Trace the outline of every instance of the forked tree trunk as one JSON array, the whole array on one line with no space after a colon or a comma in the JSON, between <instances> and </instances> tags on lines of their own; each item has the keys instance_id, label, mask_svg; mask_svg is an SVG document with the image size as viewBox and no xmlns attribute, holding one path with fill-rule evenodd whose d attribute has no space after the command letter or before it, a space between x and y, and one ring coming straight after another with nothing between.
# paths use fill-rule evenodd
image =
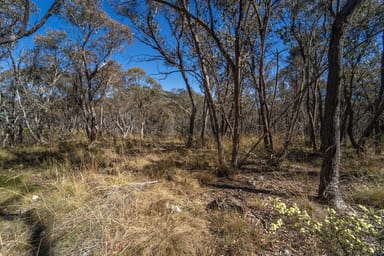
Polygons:
<instances>
[{"instance_id":1,"label":"forked tree trunk","mask_svg":"<svg viewBox=\"0 0 384 256\"><path fill-rule=\"evenodd\" d=\"M264 13L257 8L255 3L254 5L256 10L256 18L259 29L260 54L258 66L258 73L259 77L258 80L259 91L260 111L263 128L264 138L264 146L271 151L275 150L274 149L272 134L271 129L271 114L268 107L267 98L265 76L265 68L266 46L266 41L268 36L270 21L270 16L272 12L274 4L270 1L266 1L264 8L265 8ZM276 4L278 1L275 1Z\"/></svg>"},{"instance_id":2,"label":"forked tree trunk","mask_svg":"<svg viewBox=\"0 0 384 256\"><path fill-rule=\"evenodd\" d=\"M218 165L221 167L225 167L226 163L224 152L224 149L222 141L222 135L217 114L218 113L213 95L212 94L209 76L208 74L207 65L205 62L205 58L203 57L203 53L201 49L200 40L198 34L194 31L192 22L190 18L188 18L188 23L191 29L190 29L192 37L196 50L202 75L202 81L203 87L207 101L207 106L208 106L211 119L212 128L216 142L217 149L218 155Z\"/></svg>"},{"instance_id":3,"label":"forked tree trunk","mask_svg":"<svg viewBox=\"0 0 384 256\"><path fill-rule=\"evenodd\" d=\"M348 19L360 5L363 0L349 0L337 14L332 27L328 53L328 71L327 86L325 102L324 119L322 136L322 140L324 148L324 154L320 176L320 181L318 193L320 198L330 203L332 207L338 210L344 210L347 206L342 197L340 192L339 183L340 159L341 155L340 146L340 110L341 92L342 70L342 65L343 47L344 43L343 39L345 27Z\"/></svg>"}]
</instances>

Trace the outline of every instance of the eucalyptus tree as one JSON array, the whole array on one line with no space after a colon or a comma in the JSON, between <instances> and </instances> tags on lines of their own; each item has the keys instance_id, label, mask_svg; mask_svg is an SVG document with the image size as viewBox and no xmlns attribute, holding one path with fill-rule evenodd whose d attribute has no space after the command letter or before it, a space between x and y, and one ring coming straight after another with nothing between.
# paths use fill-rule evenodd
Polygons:
<instances>
[{"instance_id":1,"label":"eucalyptus tree","mask_svg":"<svg viewBox=\"0 0 384 256\"><path fill-rule=\"evenodd\" d=\"M32 72L28 64L30 61L30 52L16 49L10 46L7 48L8 56L8 60L10 67L8 72L9 72L11 78L10 83L7 89L12 96L12 113L18 112L18 115L22 122L19 126L21 130L24 124L29 133L36 142L45 143L45 140L42 136L42 130L40 125L41 117L40 112L36 110L40 107L39 100L39 88L33 83L33 79L31 77ZM18 135L21 139L22 134ZM13 117L15 117L14 113Z\"/></svg>"},{"instance_id":2,"label":"eucalyptus tree","mask_svg":"<svg viewBox=\"0 0 384 256\"><path fill-rule=\"evenodd\" d=\"M18 121L18 125L21 130L25 127L34 140L41 143L46 143L46 132L52 132L51 128L58 125L57 118L58 114L63 109L59 102L62 101L65 96L60 88L61 81L67 69L64 52L66 39L66 33L58 31L50 31L45 35L39 35L35 37L33 49L20 50L16 47L7 46L9 68L7 71L9 80L3 83L5 93L8 97L8 101L14 102L8 105L8 109L4 111L8 116L5 120L10 128L11 120ZM19 142L21 142L23 133L19 132ZM8 133L12 130L8 128ZM13 113L10 117L10 113Z\"/></svg>"},{"instance_id":3,"label":"eucalyptus tree","mask_svg":"<svg viewBox=\"0 0 384 256\"><path fill-rule=\"evenodd\" d=\"M144 139L145 131L150 129L151 124L151 120L154 120L156 115L161 115L161 107L157 108L154 105L161 101L162 93L163 92L160 85L151 77L147 75L145 71L140 68L135 67L127 70L123 76L123 80L118 90L116 97L120 98L121 106L118 107L118 115L115 123L118 127L120 131L129 130L132 132L135 131L139 134L141 139Z\"/></svg>"},{"instance_id":4,"label":"eucalyptus tree","mask_svg":"<svg viewBox=\"0 0 384 256\"><path fill-rule=\"evenodd\" d=\"M15 42L20 39L24 37L28 36L34 33L45 24L49 17L58 11L64 0L55 0L50 7L46 13L38 20L31 24L33 15L36 11L37 7L33 1L27 0L2 0L0 3L0 45L3 45Z\"/></svg>"},{"instance_id":5,"label":"eucalyptus tree","mask_svg":"<svg viewBox=\"0 0 384 256\"><path fill-rule=\"evenodd\" d=\"M383 97L380 94L380 80L378 75L380 72L380 57L381 55L379 47L378 40L372 38L369 43L363 44L357 49L345 56L344 83L344 96L342 104L343 108L341 123L341 140L347 135L353 147L359 151L364 150L361 140L366 140L369 136L362 136L365 129L369 126L371 122L375 122L379 120L380 114L380 99Z\"/></svg>"},{"instance_id":6,"label":"eucalyptus tree","mask_svg":"<svg viewBox=\"0 0 384 256\"><path fill-rule=\"evenodd\" d=\"M1 71L0 78L1 85L0 90L0 126L1 130L2 142L3 147L16 145L18 143L23 143L23 128L22 115L18 107L16 99L16 90L14 80L14 75L12 70Z\"/></svg>"},{"instance_id":7,"label":"eucalyptus tree","mask_svg":"<svg viewBox=\"0 0 384 256\"><path fill-rule=\"evenodd\" d=\"M130 42L131 36L131 31L128 27L117 22L108 16L108 14L102 8L102 1L94 0L88 0L84 1L76 0L66 2L64 7L63 16L71 27L73 35L69 43L68 55L71 63L70 71L73 75L72 80L73 95L82 113L86 132L91 142L95 140L99 129L98 124L98 115L96 109L102 102L114 77L114 71L117 67L115 62L111 60L112 54L123 46L126 42Z\"/></svg>"},{"instance_id":8,"label":"eucalyptus tree","mask_svg":"<svg viewBox=\"0 0 384 256\"><path fill-rule=\"evenodd\" d=\"M380 48L383 44L381 36L384 30L384 2L375 0L364 2L361 7L350 22L349 28L346 34L346 39L349 43L345 46L344 61L346 66L344 72L344 78L346 86L344 86L344 108L341 126L342 138L346 132L353 146L359 151L364 150L364 145L366 140L372 133L379 122L382 114L383 93L382 84L380 81L380 72L382 51Z\"/></svg>"},{"instance_id":9,"label":"eucalyptus tree","mask_svg":"<svg viewBox=\"0 0 384 256\"><path fill-rule=\"evenodd\" d=\"M137 39L155 50L158 55L149 57L149 59L162 59L169 66L176 68L176 72L180 73L184 81L187 92L190 100L189 123L189 128L186 146L191 148L195 139L195 123L197 110L190 75L192 63L192 57L188 53L190 49L185 37L186 31L184 18L177 15L173 9L162 8L158 4L148 3L143 3L138 1L126 3L122 3L118 1L115 6L119 14L129 17L134 26L138 30Z\"/></svg>"},{"instance_id":10,"label":"eucalyptus tree","mask_svg":"<svg viewBox=\"0 0 384 256\"><path fill-rule=\"evenodd\" d=\"M64 122L59 115L69 106L65 106L65 99L68 95L64 88L64 84L65 78L69 65L68 59L66 57L67 41L67 32L56 30L50 30L44 35L36 35L34 39L34 47L31 51L31 59L28 65L30 76L30 81L34 88L34 92L36 96L35 104L33 106L34 112L40 116L40 119L35 118L35 120L39 120L38 126L40 126L39 131L47 127L49 132L51 132L58 127L60 122Z\"/></svg>"},{"instance_id":11,"label":"eucalyptus tree","mask_svg":"<svg viewBox=\"0 0 384 256\"><path fill-rule=\"evenodd\" d=\"M318 92L320 89L320 78L326 69L327 31L329 16L325 9L322 1L286 1L284 10L286 10L283 14L284 18L282 27L278 32L283 39L285 44L289 46L289 65L294 73L295 72L299 75L294 79L298 86L289 86L292 88L296 88L296 92L290 100L294 102L288 117L288 126L284 144L283 155L286 154L294 134L299 117L300 109L304 103L307 116L307 127L309 135L309 141L314 151L318 150L316 140L318 123L321 116L318 106L322 102Z\"/></svg>"},{"instance_id":12,"label":"eucalyptus tree","mask_svg":"<svg viewBox=\"0 0 384 256\"><path fill-rule=\"evenodd\" d=\"M323 124L322 141L325 150L320 175L320 180L318 193L320 198L329 202L338 210L346 209L346 205L341 196L339 185L340 157L341 157L340 142L340 105L341 99L342 63L345 30L349 19L359 7L363 1L361 0L348 0L343 2L343 4L340 8L338 0L336 5L332 5L333 0L330 3L329 9L333 17L333 22L330 37L328 52L328 66L327 87L325 101L324 120Z\"/></svg>"},{"instance_id":13,"label":"eucalyptus tree","mask_svg":"<svg viewBox=\"0 0 384 256\"><path fill-rule=\"evenodd\" d=\"M203 45L200 38L201 34L198 30L197 26L193 26L191 19L188 18L188 25L191 35L191 39L193 43L194 50L197 56L199 70L200 72L199 79L205 95L207 106L208 106L211 123L211 127L215 138L217 149L219 166L222 167L224 166L226 161L225 158L223 142L223 130L219 120L219 116L220 116L218 103L215 99L214 90L214 78L217 77L216 70L215 59L214 61L213 55L214 49L211 47L203 47ZM207 43L204 45L208 46L211 44ZM221 98L217 97L219 100Z\"/></svg>"},{"instance_id":14,"label":"eucalyptus tree","mask_svg":"<svg viewBox=\"0 0 384 256\"><path fill-rule=\"evenodd\" d=\"M380 70L379 74L380 80L376 82L375 91L377 96L374 99L372 111L371 119L367 123L362 133L358 143L360 149L363 149L366 139L373 133L374 129L377 129L377 139L375 140L380 140L380 137L384 131L380 130L380 121L382 124L384 117L383 118L384 108L384 30L381 37L382 40L381 45L382 48L380 66L379 70ZM375 143L380 143L379 141Z\"/></svg>"},{"instance_id":15,"label":"eucalyptus tree","mask_svg":"<svg viewBox=\"0 0 384 256\"><path fill-rule=\"evenodd\" d=\"M268 46L268 41L272 32L272 21L281 1L279 0L260 0L256 1L251 1L251 4L253 12L252 20L255 20L256 26L255 30L251 27L249 31L249 38L247 43L250 48L249 56L250 54L249 64L251 71L251 75L254 81L254 83L257 89L259 101L259 108L263 130L264 146L273 151L274 147L273 142L271 122L272 116L268 99L267 92L266 69L266 58Z\"/></svg>"},{"instance_id":16,"label":"eucalyptus tree","mask_svg":"<svg viewBox=\"0 0 384 256\"><path fill-rule=\"evenodd\" d=\"M218 123L217 110L214 112L215 105L212 93L209 88L207 61L203 55L202 47L203 43L214 45L217 50L216 54L220 55L224 61L224 69L230 72L229 76L231 83L232 104L233 108L232 115L232 154L231 165L237 168L241 133L241 117L242 113L241 109L242 101L242 81L244 61L244 46L246 26L250 24L251 2L242 0L230 2L216 1L197 1L193 2L179 1L178 2L172 1L154 0L153 2L159 3L168 8L172 9L185 18L189 27L197 54L202 71L203 85L211 111L212 119L212 123ZM220 135L215 132L219 155L219 162L224 163L221 146Z\"/></svg>"}]
</instances>

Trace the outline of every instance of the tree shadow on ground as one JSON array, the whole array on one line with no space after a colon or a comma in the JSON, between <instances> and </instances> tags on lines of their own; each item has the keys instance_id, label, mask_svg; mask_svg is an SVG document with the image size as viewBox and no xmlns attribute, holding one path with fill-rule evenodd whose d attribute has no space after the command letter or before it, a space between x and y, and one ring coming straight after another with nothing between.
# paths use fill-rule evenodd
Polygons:
<instances>
[{"instance_id":1,"label":"tree shadow on ground","mask_svg":"<svg viewBox=\"0 0 384 256\"><path fill-rule=\"evenodd\" d=\"M46 230L46 226L42 224L38 216L33 208L29 209L17 209L16 207L18 202L27 194L38 190L41 186L34 184L27 184L20 175L12 177L9 177L5 175L0 175L0 188L4 189L6 193L9 190L12 195L7 197L6 195L0 205L0 219L7 221L11 221L20 220L28 226L30 235L28 242L30 248L26 255L37 256L42 256L49 255L49 243L43 232Z\"/></svg>"},{"instance_id":2,"label":"tree shadow on ground","mask_svg":"<svg viewBox=\"0 0 384 256\"><path fill-rule=\"evenodd\" d=\"M10 170L33 169L41 169L44 165L45 167L53 162L59 164L63 164L68 161L71 165L78 166L84 159L84 152L90 151L87 144L79 142L80 143L72 143L62 142L57 145L57 147L51 147L43 148L43 147L34 149L26 148L12 148L8 149L8 150L12 156L8 159L4 160L0 162L0 169L5 171Z\"/></svg>"},{"instance_id":3,"label":"tree shadow on ground","mask_svg":"<svg viewBox=\"0 0 384 256\"><path fill-rule=\"evenodd\" d=\"M301 149L296 149L291 149L288 154L287 157L288 160L296 162L305 163L313 163L322 159L322 155L320 152L308 151Z\"/></svg>"},{"instance_id":4,"label":"tree shadow on ground","mask_svg":"<svg viewBox=\"0 0 384 256\"><path fill-rule=\"evenodd\" d=\"M39 219L36 214L34 209L30 209L23 212L6 212L2 210L0 205L0 219L8 221L20 220L28 226L30 233L29 239L28 240L28 244L30 248L26 254L28 256L49 256L50 244L47 238L44 233L47 228Z\"/></svg>"},{"instance_id":5,"label":"tree shadow on ground","mask_svg":"<svg viewBox=\"0 0 384 256\"><path fill-rule=\"evenodd\" d=\"M253 188L245 186L239 185L235 185L223 183L207 183L206 186L219 189L226 189L231 190L242 191L250 193L259 194L263 194L277 196L285 198L287 198L293 195L291 195L287 193L270 190L265 189L261 189Z\"/></svg>"},{"instance_id":6,"label":"tree shadow on ground","mask_svg":"<svg viewBox=\"0 0 384 256\"><path fill-rule=\"evenodd\" d=\"M293 162L299 165L293 164L279 164L278 166L272 165L266 160L258 159L253 159L255 160L250 160L245 163L237 170L239 173L260 174L264 174L275 175L284 177L291 176L302 176L319 177L320 168L310 162L306 163L298 162Z\"/></svg>"}]
</instances>

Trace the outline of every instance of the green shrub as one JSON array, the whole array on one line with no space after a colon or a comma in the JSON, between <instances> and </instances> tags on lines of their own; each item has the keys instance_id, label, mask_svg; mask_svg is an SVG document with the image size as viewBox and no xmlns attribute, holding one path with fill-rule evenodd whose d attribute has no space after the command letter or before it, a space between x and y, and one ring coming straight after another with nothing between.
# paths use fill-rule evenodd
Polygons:
<instances>
[{"instance_id":1,"label":"green shrub","mask_svg":"<svg viewBox=\"0 0 384 256\"><path fill-rule=\"evenodd\" d=\"M319 239L331 253L346 255L371 255L380 254L381 246L384 242L384 210L376 210L372 208L367 208L363 206L359 206L359 211L352 212L348 215L338 215L335 210L328 208L326 217L320 221L315 220L304 210L302 210L295 204L289 207L279 199L273 199L273 208L278 212L279 216L275 222L270 225L269 234L275 234L281 228L285 226L291 226L300 233Z\"/></svg>"}]
</instances>

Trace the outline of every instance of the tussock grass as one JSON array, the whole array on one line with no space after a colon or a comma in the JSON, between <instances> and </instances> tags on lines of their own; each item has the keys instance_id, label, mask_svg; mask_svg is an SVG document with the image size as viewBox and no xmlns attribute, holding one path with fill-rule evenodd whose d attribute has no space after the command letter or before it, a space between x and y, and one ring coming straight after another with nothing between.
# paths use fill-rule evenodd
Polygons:
<instances>
[{"instance_id":1,"label":"tussock grass","mask_svg":"<svg viewBox=\"0 0 384 256\"><path fill-rule=\"evenodd\" d=\"M9 220L7 221L0 221L0 255L9 256L15 256L24 255L26 251L30 250L30 246L27 242L29 238L30 234L28 226L24 222L20 220Z\"/></svg>"},{"instance_id":2,"label":"tussock grass","mask_svg":"<svg viewBox=\"0 0 384 256\"><path fill-rule=\"evenodd\" d=\"M217 255L257 255L258 251L259 253L263 247L263 242L265 240L262 227L249 224L243 217L235 214L216 213L210 217L210 227L213 233L217 234L216 238L215 243Z\"/></svg>"},{"instance_id":3,"label":"tussock grass","mask_svg":"<svg viewBox=\"0 0 384 256\"><path fill-rule=\"evenodd\" d=\"M184 181L180 180L170 187L166 182L152 185L147 188L129 184L135 180L127 176L116 176L108 177L98 174L87 173L87 176L73 177L62 181L56 185L54 191L44 196L44 200L40 202L41 215L51 219L49 236L53 255L80 255L85 253L92 255L208 255L209 243L211 234L207 231L207 221L204 206L198 202L191 202L186 192L183 197L179 190ZM176 205L180 208L181 212L176 211L168 205Z\"/></svg>"},{"instance_id":4,"label":"tussock grass","mask_svg":"<svg viewBox=\"0 0 384 256\"><path fill-rule=\"evenodd\" d=\"M358 187L352 195L352 200L356 203L364 205L368 205L376 208L383 209L384 207L384 192L383 188L384 184L376 184L378 185L368 186L362 186Z\"/></svg>"},{"instance_id":5,"label":"tussock grass","mask_svg":"<svg viewBox=\"0 0 384 256\"><path fill-rule=\"evenodd\" d=\"M293 151L298 154L287 160L287 170L266 170L257 166L259 162L255 161L246 174L239 172L228 178L217 177L216 149L212 143L200 148L186 149L180 140L173 138L169 139L147 138L140 140L134 138L120 139L107 137L91 144L82 139L59 142L46 147L38 146L0 150L0 159L4 172L0 173L0 212L3 216L33 209L33 222L24 221L21 214L16 214L10 221L0 217L0 255L24 255L31 250L30 240L33 223L37 222L46 227L41 236L48 244L50 255L222 255L279 255L281 248L301 247L293 242L294 236L272 237L266 233L272 219L268 191L285 194L302 209L306 209L315 219L323 217L323 206L313 201L317 176L314 169L318 168L312 159L306 159L307 149ZM367 174L375 177L376 186L360 187L355 190L345 187L346 191L354 191L352 201L383 208L381 184L376 178L384 177L377 160L371 159L365 162L359 162L359 170L367 170L359 175L353 174L345 164L343 171L357 180L362 180L371 186L374 179L366 179ZM224 209L208 210L207 205L215 199L239 196L244 206L244 213L229 212ZM260 144L252 157L270 158L270 154ZM232 184L234 189L217 188L207 184ZM324 251L316 241L310 241L313 245L313 252ZM229 157L230 140L224 142ZM31 200L36 194L39 200ZM250 193L241 188L250 188ZM249 139L242 142L251 144ZM155 183L146 184L149 180Z\"/></svg>"}]
</instances>

